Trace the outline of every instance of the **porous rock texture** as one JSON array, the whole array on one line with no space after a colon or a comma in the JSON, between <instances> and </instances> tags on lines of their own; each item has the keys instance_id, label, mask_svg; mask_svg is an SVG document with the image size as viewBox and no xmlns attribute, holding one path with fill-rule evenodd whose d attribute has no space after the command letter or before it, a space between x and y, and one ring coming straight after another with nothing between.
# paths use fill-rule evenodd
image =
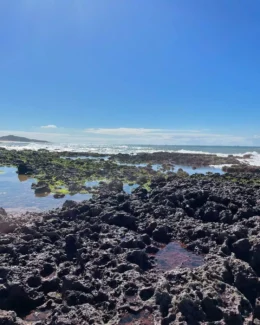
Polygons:
<instances>
[{"instance_id":1,"label":"porous rock texture","mask_svg":"<svg viewBox=\"0 0 260 325\"><path fill-rule=\"evenodd\" d=\"M240 185L213 177L202 177L176 178L171 181L153 180L150 193L140 188L129 195L119 190L103 190L96 198L79 203L67 201L62 208L16 224L1 210L0 222L6 225L0 229L0 325L29 324L63 325L110 324L163 324L217 324L260 324L260 285L259 281L260 269L260 191L257 185ZM173 241L180 243L187 250L204 257L200 267L190 268L179 266L167 271L162 270L157 264L156 253L162 250L164 246Z\"/></svg>"}]
</instances>

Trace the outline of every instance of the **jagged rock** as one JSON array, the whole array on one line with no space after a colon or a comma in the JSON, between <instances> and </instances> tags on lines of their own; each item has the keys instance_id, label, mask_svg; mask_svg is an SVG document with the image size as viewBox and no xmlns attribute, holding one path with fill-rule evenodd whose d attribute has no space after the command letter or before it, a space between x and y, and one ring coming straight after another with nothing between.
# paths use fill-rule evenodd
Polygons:
<instances>
[{"instance_id":1,"label":"jagged rock","mask_svg":"<svg viewBox=\"0 0 260 325\"><path fill-rule=\"evenodd\" d=\"M155 291L154 288L150 287L146 288L143 288L141 289L139 294L142 300L145 301L149 299L153 296Z\"/></svg>"},{"instance_id":2,"label":"jagged rock","mask_svg":"<svg viewBox=\"0 0 260 325\"><path fill-rule=\"evenodd\" d=\"M259 237L260 227L259 206L260 188L244 183L240 185L228 180L228 175L218 176L195 176L189 177L173 177L167 182L167 176L153 181L153 190L148 193L139 189L129 196L125 192L104 191L90 200L79 203L67 201L62 208L41 214L41 218L30 219L22 223L17 219L11 233L0 233L0 252L1 256L0 277L0 308L15 312L17 316L7 315L12 323L23 322L19 317L40 317L37 323L58 325L67 324L119 324L125 322L156 322L163 325L178 324L248 324L257 323L260 319L259 304L260 244ZM170 258L171 263L166 272L162 264L168 264ZM173 240L165 249L163 243ZM4 222L11 220L8 216L4 216Z\"/></svg>"},{"instance_id":3,"label":"jagged rock","mask_svg":"<svg viewBox=\"0 0 260 325\"><path fill-rule=\"evenodd\" d=\"M34 170L33 172L33 167L28 164L22 162L18 165L17 169L18 167L18 174L21 175L29 175L33 174Z\"/></svg>"},{"instance_id":4,"label":"jagged rock","mask_svg":"<svg viewBox=\"0 0 260 325\"><path fill-rule=\"evenodd\" d=\"M63 208L71 208L76 206L77 204L78 203L72 200L66 200L63 205Z\"/></svg>"},{"instance_id":5,"label":"jagged rock","mask_svg":"<svg viewBox=\"0 0 260 325\"><path fill-rule=\"evenodd\" d=\"M18 324L16 322L16 313L12 311L10 311L0 310L0 325L14 325Z\"/></svg>"},{"instance_id":6,"label":"jagged rock","mask_svg":"<svg viewBox=\"0 0 260 325\"><path fill-rule=\"evenodd\" d=\"M125 227L131 229L135 229L136 227L136 222L135 217L126 213L121 212L117 212L113 214L112 215L108 214L103 215L102 220L112 225L115 225L121 227Z\"/></svg>"},{"instance_id":7,"label":"jagged rock","mask_svg":"<svg viewBox=\"0 0 260 325\"><path fill-rule=\"evenodd\" d=\"M115 180L113 181L108 184L108 188L110 191L114 191L119 192L123 191L123 183L124 182Z\"/></svg>"},{"instance_id":8,"label":"jagged rock","mask_svg":"<svg viewBox=\"0 0 260 325\"><path fill-rule=\"evenodd\" d=\"M144 251L140 250L135 250L127 254L127 260L131 263L137 264L141 269L146 270L150 268L151 267L151 263L149 261L148 256Z\"/></svg>"},{"instance_id":9,"label":"jagged rock","mask_svg":"<svg viewBox=\"0 0 260 325\"><path fill-rule=\"evenodd\" d=\"M43 182L37 182L39 183L35 185L37 186L31 187L35 190L35 194L37 194L50 193L51 191L48 185L49 184L47 184Z\"/></svg>"},{"instance_id":10,"label":"jagged rock","mask_svg":"<svg viewBox=\"0 0 260 325\"><path fill-rule=\"evenodd\" d=\"M159 242L168 243L170 239L170 236L169 236L167 227L163 226L157 228L153 231L152 235L154 240L155 240Z\"/></svg>"},{"instance_id":11,"label":"jagged rock","mask_svg":"<svg viewBox=\"0 0 260 325\"><path fill-rule=\"evenodd\" d=\"M246 238L242 238L244 239L240 239L234 243L233 244L233 249L237 257L244 260L248 260L249 258L249 253L251 246L249 240Z\"/></svg>"},{"instance_id":12,"label":"jagged rock","mask_svg":"<svg viewBox=\"0 0 260 325\"><path fill-rule=\"evenodd\" d=\"M7 212L5 211L6 210L0 207L0 220L5 218L6 216L7 218Z\"/></svg>"},{"instance_id":13,"label":"jagged rock","mask_svg":"<svg viewBox=\"0 0 260 325\"><path fill-rule=\"evenodd\" d=\"M60 199L65 197L65 194L59 194L57 193L52 196L56 199Z\"/></svg>"}]
</instances>

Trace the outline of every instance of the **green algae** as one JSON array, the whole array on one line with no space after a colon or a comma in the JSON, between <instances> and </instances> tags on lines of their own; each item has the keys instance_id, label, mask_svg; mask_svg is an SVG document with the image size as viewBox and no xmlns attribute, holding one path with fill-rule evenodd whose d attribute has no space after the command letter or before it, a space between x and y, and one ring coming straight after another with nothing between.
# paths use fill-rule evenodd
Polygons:
<instances>
[{"instance_id":1,"label":"green algae","mask_svg":"<svg viewBox=\"0 0 260 325\"><path fill-rule=\"evenodd\" d=\"M149 192L151 191L151 186L150 188L151 183L149 182L144 184L141 186Z\"/></svg>"},{"instance_id":2,"label":"green algae","mask_svg":"<svg viewBox=\"0 0 260 325\"><path fill-rule=\"evenodd\" d=\"M60 157L69 153L49 152L45 150L34 151L28 150L18 151L12 150L8 151L0 148L1 155L0 160L0 166L12 166L17 167L19 160L33 167L34 172L30 177L35 178L37 182L41 181L48 184L52 193L57 194L76 194L74 193L88 194L94 192L97 188L86 185L87 182L95 181L102 182L109 182L113 180L118 180L130 185L138 184L149 191L151 190L150 184L154 178L159 178L165 180L171 180L177 177L181 178L190 177L214 177L214 175L201 176L191 176L181 169L176 173L169 170L172 165L164 165L162 170L155 171L148 166L122 165L117 164L116 160L102 160L85 158L83 159L65 159ZM237 182L243 184L260 184L259 177L253 180L239 177L223 175L222 179L219 175L218 180L229 180L233 182ZM135 161L143 162L140 157L134 157ZM71 157L80 156L80 154L71 154ZM149 163L158 163L154 160ZM163 170L169 171L163 174ZM95 156L102 158L102 155ZM130 162L126 160L125 163Z\"/></svg>"},{"instance_id":3,"label":"green algae","mask_svg":"<svg viewBox=\"0 0 260 325\"><path fill-rule=\"evenodd\" d=\"M57 188L53 186L50 185L49 188L50 186L51 193L56 194L63 194L67 195L65 194L70 194L70 191L66 188Z\"/></svg>"}]
</instances>

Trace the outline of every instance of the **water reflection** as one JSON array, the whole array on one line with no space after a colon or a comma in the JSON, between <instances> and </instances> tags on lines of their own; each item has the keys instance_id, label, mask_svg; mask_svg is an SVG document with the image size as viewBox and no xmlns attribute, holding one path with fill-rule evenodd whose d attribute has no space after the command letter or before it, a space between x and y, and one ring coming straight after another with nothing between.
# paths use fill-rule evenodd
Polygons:
<instances>
[{"instance_id":1,"label":"water reflection","mask_svg":"<svg viewBox=\"0 0 260 325\"><path fill-rule=\"evenodd\" d=\"M205 167L199 167L195 168L190 166L180 165L172 165L152 164L142 163L138 164L130 163L122 163L117 161L116 163L119 165L131 166L140 167L151 169L155 171L159 171L163 173L167 173L169 171L176 172L180 169L181 169L191 175L198 173L201 174L205 174L209 172L214 173L218 173L223 174L226 172L223 172L221 168L213 167L209 166Z\"/></svg>"},{"instance_id":2,"label":"water reflection","mask_svg":"<svg viewBox=\"0 0 260 325\"><path fill-rule=\"evenodd\" d=\"M98 187L100 182L101 181L96 181L98 180L94 181L87 181L85 184L86 187Z\"/></svg>"},{"instance_id":3,"label":"water reflection","mask_svg":"<svg viewBox=\"0 0 260 325\"><path fill-rule=\"evenodd\" d=\"M15 211L23 211L28 210L32 211L47 210L59 207L68 199L76 201L80 201L89 199L93 195L89 194L83 194L67 195L63 198L55 199L52 193L39 193L35 194L34 190L31 189L31 185L38 182L33 178L31 178L25 175L18 175L16 172L16 168L12 167L0 167L0 170L4 172L0 174L0 207L2 207L8 211L11 211L15 209Z\"/></svg>"},{"instance_id":4,"label":"water reflection","mask_svg":"<svg viewBox=\"0 0 260 325\"><path fill-rule=\"evenodd\" d=\"M18 178L20 182L23 182L28 180L29 179L28 175L19 175L18 173Z\"/></svg>"},{"instance_id":5,"label":"water reflection","mask_svg":"<svg viewBox=\"0 0 260 325\"><path fill-rule=\"evenodd\" d=\"M65 197L58 197L54 198L52 193L35 193L31 188L32 184L38 181L26 175L18 175L16 172L16 168L12 167L0 167L0 207L7 209L14 208L18 208L30 210L38 209L43 210L47 210L61 206L67 199L78 201L87 200L93 196L90 194L80 194L76 193L73 195L65 195ZM222 170L217 168L209 167L198 168L194 170L192 167L184 166L174 166L174 172L181 168L190 174L198 173L217 172L223 174ZM139 186L138 184L130 184L124 183L123 188L125 192L130 194L133 190ZM99 180L86 182L85 187L95 187L99 186ZM161 170L162 165L157 164L150 167L156 170ZM143 167L150 168L146 164L139 164L138 167Z\"/></svg>"},{"instance_id":6,"label":"water reflection","mask_svg":"<svg viewBox=\"0 0 260 325\"><path fill-rule=\"evenodd\" d=\"M206 167L199 167L195 169L193 167L189 166L179 165L175 165L174 168L174 172L177 172L179 168L186 172L190 175L197 174L195 173L201 174L205 174L209 172L214 173L225 174L225 173L221 168L211 167L210 166Z\"/></svg>"},{"instance_id":7,"label":"water reflection","mask_svg":"<svg viewBox=\"0 0 260 325\"><path fill-rule=\"evenodd\" d=\"M46 197L49 196L50 193L47 192L39 193L34 192L35 197L40 198Z\"/></svg>"},{"instance_id":8,"label":"water reflection","mask_svg":"<svg viewBox=\"0 0 260 325\"><path fill-rule=\"evenodd\" d=\"M187 250L180 243L176 242L171 242L158 252L156 255L157 268L162 270L167 271L171 270L177 267L184 267L193 268L201 266L204 262L203 257Z\"/></svg>"},{"instance_id":9,"label":"water reflection","mask_svg":"<svg viewBox=\"0 0 260 325\"><path fill-rule=\"evenodd\" d=\"M125 192L129 194L132 194L130 193L140 185L138 184L134 184L128 185L130 184L125 183L123 186L124 193Z\"/></svg>"}]
</instances>

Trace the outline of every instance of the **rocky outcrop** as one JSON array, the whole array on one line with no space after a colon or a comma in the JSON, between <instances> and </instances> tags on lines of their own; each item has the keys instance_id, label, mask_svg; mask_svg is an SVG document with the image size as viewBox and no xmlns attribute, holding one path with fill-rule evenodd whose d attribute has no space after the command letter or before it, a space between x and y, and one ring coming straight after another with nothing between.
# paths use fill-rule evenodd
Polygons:
<instances>
[{"instance_id":1,"label":"rocky outcrop","mask_svg":"<svg viewBox=\"0 0 260 325\"><path fill-rule=\"evenodd\" d=\"M240 164L239 160L234 156L231 155L227 157L220 157L216 155L212 154L197 154L187 153L169 152L161 151L163 152L145 153L137 153L136 155L120 154L111 157L112 160L117 160L121 162L128 163L142 163L144 162L164 164L166 170L169 163L171 167L172 164L197 167L204 166L214 165L233 164Z\"/></svg>"},{"instance_id":2,"label":"rocky outcrop","mask_svg":"<svg viewBox=\"0 0 260 325\"><path fill-rule=\"evenodd\" d=\"M36 184L32 184L31 187L33 190L34 188L35 194L39 194L50 193L51 191L48 185L44 182L41 182L41 181Z\"/></svg>"},{"instance_id":3,"label":"rocky outcrop","mask_svg":"<svg viewBox=\"0 0 260 325\"><path fill-rule=\"evenodd\" d=\"M22 162L20 163L19 164L17 168L18 168L18 174L21 175L29 175L33 174L33 170L32 166L31 166L28 164Z\"/></svg>"},{"instance_id":4,"label":"rocky outcrop","mask_svg":"<svg viewBox=\"0 0 260 325\"><path fill-rule=\"evenodd\" d=\"M193 176L184 179L176 178L169 182L158 178L153 180L151 192L138 188L130 196L118 188L110 193L107 187L91 200L78 203L67 200L61 209L46 213L41 218L32 220L28 224L19 223L7 233L0 233L0 252L1 256L0 275L0 324L26 324L34 322L38 325L85 324L165 324L169 325L182 324L258 324L260 320L260 238L260 189L254 185L239 185L227 180L219 182L219 178ZM165 252L171 253L171 269L163 267ZM11 222L10 218L5 214L5 222Z\"/></svg>"},{"instance_id":5,"label":"rocky outcrop","mask_svg":"<svg viewBox=\"0 0 260 325\"><path fill-rule=\"evenodd\" d=\"M7 216L7 212L5 211L6 210L0 207L0 220L6 217Z\"/></svg>"},{"instance_id":6,"label":"rocky outcrop","mask_svg":"<svg viewBox=\"0 0 260 325\"><path fill-rule=\"evenodd\" d=\"M258 166L254 166L242 164L240 165L224 166L223 169L223 171L230 173L253 173L260 174L260 167Z\"/></svg>"}]
</instances>

